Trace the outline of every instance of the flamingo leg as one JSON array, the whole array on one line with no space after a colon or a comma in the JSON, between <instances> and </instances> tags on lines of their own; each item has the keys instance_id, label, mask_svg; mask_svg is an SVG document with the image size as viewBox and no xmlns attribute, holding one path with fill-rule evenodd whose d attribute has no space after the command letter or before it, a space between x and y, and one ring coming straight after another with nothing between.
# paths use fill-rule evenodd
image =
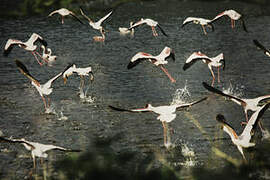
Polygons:
<instances>
[{"instance_id":1,"label":"flamingo leg","mask_svg":"<svg viewBox=\"0 0 270 180\"><path fill-rule=\"evenodd\" d=\"M48 98L48 107L50 107L51 101L49 97Z\"/></svg>"},{"instance_id":2,"label":"flamingo leg","mask_svg":"<svg viewBox=\"0 0 270 180\"><path fill-rule=\"evenodd\" d=\"M47 108L46 101L44 97L42 96L41 95L44 105L46 111Z\"/></svg>"},{"instance_id":3,"label":"flamingo leg","mask_svg":"<svg viewBox=\"0 0 270 180\"><path fill-rule=\"evenodd\" d=\"M219 70L220 68L218 66L218 83L220 83L220 76L219 73L220 75Z\"/></svg>"},{"instance_id":4,"label":"flamingo leg","mask_svg":"<svg viewBox=\"0 0 270 180\"><path fill-rule=\"evenodd\" d=\"M38 59L35 53L34 52L30 52L32 53L39 64L41 67L43 65Z\"/></svg>"},{"instance_id":5,"label":"flamingo leg","mask_svg":"<svg viewBox=\"0 0 270 180\"><path fill-rule=\"evenodd\" d=\"M163 133L164 137L164 145L166 148L167 140L167 131L166 122L162 121L163 129L163 131L164 135Z\"/></svg>"},{"instance_id":6,"label":"flamingo leg","mask_svg":"<svg viewBox=\"0 0 270 180\"><path fill-rule=\"evenodd\" d=\"M235 23L233 19L231 19L231 27L234 28L235 27Z\"/></svg>"},{"instance_id":7,"label":"flamingo leg","mask_svg":"<svg viewBox=\"0 0 270 180\"><path fill-rule=\"evenodd\" d=\"M204 25L201 25L203 30L204 34L207 35L207 33Z\"/></svg>"},{"instance_id":8,"label":"flamingo leg","mask_svg":"<svg viewBox=\"0 0 270 180\"><path fill-rule=\"evenodd\" d=\"M48 63L49 61L48 60L43 58L37 51L34 51L38 56L46 62Z\"/></svg>"},{"instance_id":9,"label":"flamingo leg","mask_svg":"<svg viewBox=\"0 0 270 180\"><path fill-rule=\"evenodd\" d=\"M61 16L61 23L64 24L64 18L65 17Z\"/></svg>"},{"instance_id":10,"label":"flamingo leg","mask_svg":"<svg viewBox=\"0 0 270 180\"><path fill-rule=\"evenodd\" d=\"M160 65L160 67L167 76L168 76L172 83L175 83L176 81L168 72L166 68L162 65Z\"/></svg>"},{"instance_id":11,"label":"flamingo leg","mask_svg":"<svg viewBox=\"0 0 270 180\"><path fill-rule=\"evenodd\" d=\"M32 157L33 161L33 165L34 169L36 169L36 165L35 156Z\"/></svg>"},{"instance_id":12,"label":"flamingo leg","mask_svg":"<svg viewBox=\"0 0 270 180\"><path fill-rule=\"evenodd\" d=\"M155 35L155 37L159 35L157 33L154 26L151 26L153 34L154 37Z\"/></svg>"},{"instance_id":13,"label":"flamingo leg","mask_svg":"<svg viewBox=\"0 0 270 180\"><path fill-rule=\"evenodd\" d=\"M209 68L212 76L212 82L211 86L215 85L214 84L215 78L215 76L211 67Z\"/></svg>"}]
</instances>

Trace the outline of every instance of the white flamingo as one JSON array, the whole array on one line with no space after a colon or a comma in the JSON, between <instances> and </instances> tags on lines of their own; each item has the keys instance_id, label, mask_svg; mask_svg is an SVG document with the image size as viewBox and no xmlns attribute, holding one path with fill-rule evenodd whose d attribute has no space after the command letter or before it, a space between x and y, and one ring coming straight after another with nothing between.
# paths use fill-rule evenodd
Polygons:
<instances>
[{"instance_id":1,"label":"white flamingo","mask_svg":"<svg viewBox=\"0 0 270 180\"><path fill-rule=\"evenodd\" d=\"M152 28L153 36L158 36L158 32L157 34L155 27L158 27L162 33L166 36L168 36L165 32L161 27L158 22L148 18L146 19L141 18L141 20L137 22L130 27L128 29L130 30L139 26L145 24L151 27Z\"/></svg>"},{"instance_id":2,"label":"white flamingo","mask_svg":"<svg viewBox=\"0 0 270 180\"><path fill-rule=\"evenodd\" d=\"M23 63L18 60L16 60L16 64L22 74L24 75L30 80L32 85L36 88L40 95L42 99L44 104L45 110L49 107L50 100L48 97L48 105L44 96L45 95L50 95L54 89L51 87L53 82L57 79L62 76L62 72L56 75L56 76L49 80L44 84L40 84L40 82L33 77L29 72Z\"/></svg>"},{"instance_id":3,"label":"white flamingo","mask_svg":"<svg viewBox=\"0 0 270 180\"><path fill-rule=\"evenodd\" d=\"M64 24L64 17L67 16L71 16L73 17L82 24L84 23L76 16L76 14L69 10L65 8L61 8L61 9L56 10L50 13L48 16L49 17L55 14L59 14L61 17L61 23Z\"/></svg>"},{"instance_id":4,"label":"white flamingo","mask_svg":"<svg viewBox=\"0 0 270 180\"><path fill-rule=\"evenodd\" d=\"M153 64L160 67L173 83L177 81L169 74L167 70L163 65L168 63L167 59L171 57L174 61L175 59L175 55L172 49L168 47L165 47L159 55L155 56L152 55L147 53L141 52L139 52L133 56L130 62L127 67L129 69L133 68L135 66L141 62L147 60L148 60Z\"/></svg>"},{"instance_id":5,"label":"white flamingo","mask_svg":"<svg viewBox=\"0 0 270 180\"><path fill-rule=\"evenodd\" d=\"M270 104L270 103L268 103L257 109L252 115L242 133L238 136L233 128L225 121L225 117L223 115L219 114L217 115L216 120L220 123L222 124L222 128L230 137L234 145L236 145L244 160L246 161L245 154L244 156L243 148L247 148L255 146L255 143L250 142L252 135L252 130L256 125L264 113L268 108Z\"/></svg>"},{"instance_id":6,"label":"white flamingo","mask_svg":"<svg viewBox=\"0 0 270 180\"><path fill-rule=\"evenodd\" d=\"M205 27L206 26L211 28L213 32L214 30L214 28L211 22L211 20L203 18L191 17L189 17L185 19L182 25L182 28L186 25L190 23L198 24L201 25L202 28L205 35L207 34Z\"/></svg>"},{"instance_id":7,"label":"white flamingo","mask_svg":"<svg viewBox=\"0 0 270 180\"><path fill-rule=\"evenodd\" d=\"M4 50L4 56L8 56L8 55L11 51L15 45L16 45L26 50L27 51L31 52L32 54L40 65L42 65L42 64L37 57L36 54L46 62L46 59L43 59L41 55L36 51L38 47L38 46L33 43L39 42L46 47L47 46L47 42L39 35L35 33L33 33L29 39L25 42L23 42L19 40L13 39L8 39L8 40L5 45Z\"/></svg>"},{"instance_id":8,"label":"white flamingo","mask_svg":"<svg viewBox=\"0 0 270 180\"><path fill-rule=\"evenodd\" d=\"M159 115L156 119L161 121L163 126L164 140L164 144L167 149L170 145L170 142L167 141L167 123L171 122L172 121L176 118L176 111L185 108L190 107L203 101L207 99L208 98L202 98L202 99L190 103L180 104L176 104L163 106L159 106L155 107L150 104L148 104L144 107L146 108L133 109L127 110L128 109L123 109L111 106L108 106L112 109L118 111L137 112L153 112Z\"/></svg>"},{"instance_id":9,"label":"white flamingo","mask_svg":"<svg viewBox=\"0 0 270 180\"><path fill-rule=\"evenodd\" d=\"M217 67L218 69L218 82L220 82L219 73L219 69L222 65L223 67L223 71L225 68L225 61L223 53L221 53L215 57L210 58L210 57L207 56L199 51L197 52L192 53L186 61L183 67L183 69L184 71L194 64L196 62L199 60L200 60L204 63L207 64L212 76L212 86L214 85L215 77L214 73L212 69L212 67ZM223 65L222 63L223 61Z\"/></svg>"},{"instance_id":10,"label":"white flamingo","mask_svg":"<svg viewBox=\"0 0 270 180\"><path fill-rule=\"evenodd\" d=\"M82 150L69 149L62 147L53 145L37 143L38 142L32 142L28 141L23 138L19 139L8 138L0 137L0 142L2 141L10 143L16 143L23 144L26 149L30 151L31 151L31 155L33 160L33 167L36 168L36 163L35 158L38 157L43 158L47 158L48 156L49 155L45 152L52 150L58 150L68 152L79 152Z\"/></svg>"}]
</instances>

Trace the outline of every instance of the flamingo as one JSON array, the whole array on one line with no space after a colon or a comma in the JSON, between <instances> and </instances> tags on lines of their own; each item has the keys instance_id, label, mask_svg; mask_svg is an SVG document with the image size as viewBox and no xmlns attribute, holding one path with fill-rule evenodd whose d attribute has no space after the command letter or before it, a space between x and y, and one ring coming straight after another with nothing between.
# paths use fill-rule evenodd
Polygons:
<instances>
[{"instance_id":1,"label":"flamingo","mask_svg":"<svg viewBox=\"0 0 270 180\"><path fill-rule=\"evenodd\" d=\"M105 31L103 28L101 31L101 36L94 36L93 39L95 42L104 42L105 40Z\"/></svg>"},{"instance_id":2,"label":"flamingo","mask_svg":"<svg viewBox=\"0 0 270 180\"><path fill-rule=\"evenodd\" d=\"M221 91L213 87L208 85L207 83L203 82L203 85L207 90L212 92L223 96L228 98L239 105L241 105L243 107L246 118L246 122L248 122L248 111L257 111L259 107L260 108L259 104L263 101L270 99L270 95L259 96L259 97L247 99L248 98L241 98L237 97L224 93Z\"/></svg>"},{"instance_id":3,"label":"flamingo","mask_svg":"<svg viewBox=\"0 0 270 180\"><path fill-rule=\"evenodd\" d=\"M231 20L231 27L234 28L235 26L235 22L236 20L240 20L242 23L242 24L244 31L248 32L244 21L243 19L243 15L240 14L234 10L230 9L231 10L226 10L219 14L211 20L213 22L224 16L228 16Z\"/></svg>"},{"instance_id":4,"label":"flamingo","mask_svg":"<svg viewBox=\"0 0 270 180\"><path fill-rule=\"evenodd\" d=\"M235 131L226 121L224 116L220 114L217 115L216 118L217 121L222 124L222 128L230 137L234 145L236 145L243 158L245 161L246 163L246 159L243 150L243 148L247 148L255 146L255 143L250 142L252 134L252 132L251 132L258 122L262 116L268 108L270 104L270 103L264 105L263 106L258 108L252 115L242 133L238 136Z\"/></svg>"},{"instance_id":5,"label":"flamingo","mask_svg":"<svg viewBox=\"0 0 270 180\"><path fill-rule=\"evenodd\" d=\"M48 97L48 106L46 100L44 96L45 95L50 95L54 89L51 87L53 82L57 79L63 74L62 72L58 74L51 79L49 80L44 84L40 84L40 82L33 77L27 69L23 63L18 60L15 60L16 64L22 74L26 76L31 82L32 85L36 88L40 95L43 101L45 109L46 110L49 106L50 99Z\"/></svg>"},{"instance_id":6,"label":"flamingo","mask_svg":"<svg viewBox=\"0 0 270 180\"><path fill-rule=\"evenodd\" d=\"M199 60L202 60L203 63L207 64L212 76L212 86L214 85L215 77L214 73L212 69L212 67L217 67L218 69L218 82L220 82L219 73L219 69L222 65L223 67L223 71L225 68L225 61L223 53L221 53L215 57L214 57L211 58L207 56L199 51L191 54L190 56L186 61L183 67L183 69L184 71L190 67L192 65ZM222 63L223 61L223 65Z\"/></svg>"},{"instance_id":7,"label":"flamingo","mask_svg":"<svg viewBox=\"0 0 270 180\"><path fill-rule=\"evenodd\" d=\"M213 32L214 30L214 28L211 22L211 20L203 18L191 17L189 17L185 19L182 25L182 28L186 25L190 23L198 24L201 25L202 28L205 35L207 35L207 33L205 27L206 26L210 27L212 30Z\"/></svg>"},{"instance_id":8,"label":"flamingo","mask_svg":"<svg viewBox=\"0 0 270 180\"><path fill-rule=\"evenodd\" d=\"M151 27L152 28L153 36L156 36L154 37L158 36L158 33L156 31L155 27L158 27L163 34L163 35L168 36L165 32L161 27L158 22L148 18L146 19L141 18L141 20L137 22L127 29L130 30L139 26L145 24Z\"/></svg>"},{"instance_id":9,"label":"flamingo","mask_svg":"<svg viewBox=\"0 0 270 180\"><path fill-rule=\"evenodd\" d=\"M61 9L56 10L50 13L48 16L49 17L53 15L58 13L61 17L61 23L64 24L64 17L67 16L71 16L73 17L82 24L84 23L76 16L76 14L69 10L65 8L61 8Z\"/></svg>"},{"instance_id":10,"label":"flamingo","mask_svg":"<svg viewBox=\"0 0 270 180\"><path fill-rule=\"evenodd\" d=\"M36 142L32 142L28 141L23 138L19 139L8 138L0 137L0 141L2 141L10 143L16 143L23 144L26 149L30 151L31 151L31 155L33 160L33 164L34 170L36 167L36 163L35 158L38 157L43 158L47 158L48 156L49 155L45 152L52 150L58 150L68 152L79 152L82 150L68 149L63 147L47 144L43 144Z\"/></svg>"},{"instance_id":11,"label":"flamingo","mask_svg":"<svg viewBox=\"0 0 270 180\"><path fill-rule=\"evenodd\" d=\"M175 55L172 49L168 47L165 47L159 55L155 56L152 55L147 53L141 52L139 52L133 56L130 62L127 67L129 69L133 68L135 66L141 62L145 60L149 60L150 62L156 66L159 66L169 78L173 83L177 81L169 74L167 70L163 65L168 63L167 59L171 57L175 62Z\"/></svg>"},{"instance_id":12,"label":"flamingo","mask_svg":"<svg viewBox=\"0 0 270 180\"><path fill-rule=\"evenodd\" d=\"M253 40L254 44L260 49L265 52L263 53L269 57L270 57L270 51L263 46L258 40Z\"/></svg>"},{"instance_id":13,"label":"flamingo","mask_svg":"<svg viewBox=\"0 0 270 180\"><path fill-rule=\"evenodd\" d=\"M162 123L164 136L164 146L168 148L170 145L167 140L167 123L171 122L172 121L176 118L176 111L180 110L184 108L190 107L203 101L207 99L207 97L201 99L200 100L189 103L181 104L177 104L161 106L152 106L151 104L147 104L145 107L145 108L134 109L126 110L128 109L123 109L111 106L108 106L112 109L117 111L136 112L153 112L159 115L157 118L158 121L159 119Z\"/></svg>"},{"instance_id":14,"label":"flamingo","mask_svg":"<svg viewBox=\"0 0 270 180\"><path fill-rule=\"evenodd\" d=\"M8 56L11 51L15 45L16 45L26 50L27 51L31 52L32 54L40 65L43 65L39 60L36 55L36 54L40 57L46 62L48 61L42 57L37 51L36 52L38 46L33 43L39 42L46 47L47 46L47 42L39 35L37 33L33 33L29 39L25 42L19 41L21 40L12 39L8 39L8 40L5 45L4 50L4 56Z\"/></svg>"},{"instance_id":15,"label":"flamingo","mask_svg":"<svg viewBox=\"0 0 270 180\"><path fill-rule=\"evenodd\" d=\"M104 29L101 25L103 22L104 21L111 15L113 11L110 12L105 16L98 21L96 22L92 21L89 17L85 15L81 7L80 10L80 11L83 16L88 20L90 26L94 29L99 30L102 35L104 30Z\"/></svg>"},{"instance_id":16,"label":"flamingo","mask_svg":"<svg viewBox=\"0 0 270 180\"><path fill-rule=\"evenodd\" d=\"M120 33L120 35L126 35L131 34L129 35L134 36L134 29L133 27L130 31L129 28L123 27L119 27L119 29L118 29ZM130 26L131 28L134 23L132 22L130 22Z\"/></svg>"},{"instance_id":17,"label":"flamingo","mask_svg":"<svg viewBox=\"0 0 270 180\"><path fill-rule=\"evenodd\" d=\"M41 48L43 53L42 54L42 58L47 60L49 62L47 63L54 62L56 60L57 56L53 55L52 54L52 50L49 48L47 48L43 45L41 45Z\"/></svg>"}]
</instances>

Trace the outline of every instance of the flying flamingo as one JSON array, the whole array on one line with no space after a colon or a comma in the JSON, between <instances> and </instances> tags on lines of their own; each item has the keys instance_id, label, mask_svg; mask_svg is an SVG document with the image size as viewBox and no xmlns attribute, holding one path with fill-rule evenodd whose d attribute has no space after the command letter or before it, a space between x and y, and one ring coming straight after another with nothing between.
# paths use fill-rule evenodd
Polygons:
<instances>
[{"instance_id":1,"label":"flying flamingo","mask_svg":"<svg viewBox=\"0 0 270 180\"><path fill-rule=\"evenodd\" d=\"M221 53L215 57L213 57L211 58L207 56L199 51L200 52L195 52L190 55L190 56L186 61L183 67L183 69L184 71L190 67L192 65L199 60L200 60L204 63L207 64L212 76L212 86L214 85L215 77L214 73L212 69L212 67L217 67L218 69L218 82L220 82L219 73L219 69L222 65L223 67L223 71L225 68L225 61L223 53ZM223 61L223 65L222 63Z\"/></svg>"},{"instance_id":2,"label":"flying flamingo","mask_svg":"<svg viewBox=\"0 0 270 180\"><path fill-rule=\"evenodd\" d=\"M130 30L139 26L145 24L151 27L152 28L153 36L156 36L154 37L158 36L158 33L156 31L155 27L158 27L162 33L166 36L168 36L165 32L161 27L158 22L148 18L146 19L141 18L141 20L137 22L127 29Z\"/></svg>"},{"instance_id":3,"label":"flying flamingo","mask_svg":"<svg viewBox=\"0 0 270 180\"><path fill-rule=\"evenodd\" d=\"M46 47L47 46L47 42L39 35L35 33L33 33L29 39L25 42L19 41L21 40L12 39L8 39L8 41L6 43L4 50L4 56L8 56L8 55L11 51L15 45L16 45L26 50L27 51L31 52L32 54L40 65L43 65L38 59L36 55L36 54L40 57L46 62L47 62L47 60L42 58L42 56L36 51L38 46L33 43L39 42Z\"/></svg>"},{"instance_id":4,"label":"flying flamingo","mask_svg":"<svg viewBox=\"0 0 270 180\"><path fill-rule=\"evenodd\" d=\"M242 23L242 24L244 31L248 32L244 21L243 18L243 16L234 10L230 9L232 10L226 10L219 14L214 18L211 21L213 22L224 16L228 16L231 20L231 27L234 28L235 26L235 22L236 20L240 20Z\"/></svg>"},{"instance_id":5,"label":"flying flamingo","mask_svg":"<svg viewBox=\"0 0 270 180\"><path fill-rule=\"evenodd\" d=\"M185 19L182 25L182 28L186 25L190 23L198 24L201 25L202 28L205 35L207 35L207 33L205 27L206 26L211 28L213 32L214 30L214 28L211 22L211 20L202 18L193 17L189 17Z\"/></svg>"},{"instance_id":6,"label":"flying flamingo","mask_svg":"<svg viewBox=\"0 0 270 180\"><path fill-rule=\"evenodd\" d=\"M150 62L156 66L159 66L169 78L173 83L177 81L169 74L167 70L163 65L168 63L167 59L171 57L175 62L175 55L172 49L168 47L165 47L159 55L155 56L152 55L147 53L141 52L139 52L133 56L130 62L127 67L129 69L133 68L135 66L141 62L145 60L149 60Z\"/></svg>"},{"instance_id":7,"label":"flying flamingo","mask_svg":"<svg viewBox=\"0 0 270 180\"><path fill-rule=\"evenodd\" d=\"M263 106L258 108L252 115L242 133L238 136L235 131L226 121L224 116L220 114L217 115L216 120L220 123L222 124L222 128L230 137L234 145L236 145L244 160L246 161L245 154L244 156L243 148L247 148L255 146L255 143L251 143L250 140L251 140L252 132L251 132L258 122L262 116L268 108L270 104L270 103L264 105Z\"/></svg>"},{"instance_id":8,"label":"flying flamingo","mask_svg":"<svg viewBox=\"0 0 270 180\"><path fill-rule=\"evenodd\" d=\"M126 35L131 34L129 35L134 36L134 29L133 27L130 31L129 28L123 27L119 27L119 29L118 29L120 33L120 35ZM130 22L130 26L131 28L134 23L132 22Z\"/></svg>"},{"instance_id":9,"label":"flying flamingo","mask_svg":"<svg viewBox=\"0 0 270 180\"><path fill-rule=\"evenodd\" d=\"M23 138L19 139L8 138L0 137L0 142L2 141L10 143L16 143L23 144L26 149L30 151L31 151L31 155L33 160L33 167L36 168L36 163L35 158L38 157L43 158L47 158L48 156L49 155L45 152L52 150L58 150L68 152L79 152L82 150L69 149L58 146L46 144L36 143L38 142L32 142L28 141Z\"/></svg>"},{"instance_id":10,"label":"flying flamingo","mask_svg":"<svg viewBox=\"0 0 270 180\"><path fill-rule=\"evenodd\" d=\"M62 76L63 73L62 72L56 75L56 76L49 80L44 84L40 84L40 82L33 77L29 72L23 63L18 60L16 60L16 64L22 74L26 76L31 82L32 85L36 88L40 95L42 99L44 104L45 110L49 107L50 100L48 97L48 105L44 96L45 95L50 95L54 89L51 87L53 82L57 79Z\"/></svg>"},{"instance_id":11,"label":"flying flamingo","mask_svg":"<svg viewBox=\"0 0 270 180\"><path fill-rule=\"evenodd\" d=\"M71 16L73 17L82 24L84 23L76 16L76 14L69 10L65 8L61 8L61 9L56 10L50 13L48 16L49 17L53 15L58 13L61 17L61 23L64 24L64 17L67 16Z\"/></svg>"},{"instance_id":12,"label":"flying flamingo","mask_svg":"<svg viewBox=\"0 0 270 180\"><path fill-rule=\"evenodd\" d=\"M113 11L110 12L105 16L98 21L96 22L92 21L89 17L85 15L81 7L80 10L80 11L83 16L88 20L90 26L94 29L99 30L102 35L104 30L105 31L103 27L101 25L103 22L104 21L111 15Z\"/></svg>"},{"instance_id":13,"label":"flying flamingo","mask_svg":"<svg viewBox=\"0 0 270 180\"><path fill-rule=\"evenodd\" d=\"M123 109L111 106L108 106L112 109L118 111L137 112L153 112L159 115L156 119L161 121L163 126L164 140L164 145L167 149L171 144L167 140L167 123L171 122L172 121L176 118L176 114L175 114L177 110L180 110L184 108L190 107L203 101L207 99L208 98L202 98L202 99L190 103L182 104L177 104L162 106L157 106L155 107L150 104L148 104L144 107L146 108L133 109L127 110L128 109Z\"/></svg>"}]
</instances>

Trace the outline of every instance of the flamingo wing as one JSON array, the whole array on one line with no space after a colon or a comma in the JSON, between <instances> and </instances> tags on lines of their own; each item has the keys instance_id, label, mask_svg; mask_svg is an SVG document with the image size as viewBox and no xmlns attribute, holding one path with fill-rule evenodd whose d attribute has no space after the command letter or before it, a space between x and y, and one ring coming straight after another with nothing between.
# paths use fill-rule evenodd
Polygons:
<instances>
[{"instance_id":1,"label":"flamingo wing","mask_svg":"<svg viewBox=\"0 0 270 180\"><path fill-rule=\"evenodd\" d=\"M207 97L205 97L201 99L200 100L189 103L178 105L180 106L177 106L176 110L181 110L183 108L190 107L194 105L204 101L207 100Z\"/></svg>"},{"instance_id":2,"label":"flamingo wing","mask_svg":"<svg viewBox=\"0 0 270 180\"><path fill-rule=\"evenodd\" d=\"M85 24L75 15L76 14L70 11L70 15L76 19L76 20L82 24Z\"/></svg>"},{"instance_id":3,"label":"flamingo wing","mask_svg":"<svg viewBox=\"0 0 270 180\"><path fill-rule=\"evenodd\" d=\"M103 21L104 21L111 15L113 11L110 12L105 16L98 21L97 24L101 25Z\"/></svg>"},{"instance_id":4,"label":"flamingo wing","mask_svg":"<svg viewBox=\"0 0 270 180\"><path fill-rule=\"evenodd\" d=\"M15 61L17 66L22 74L24 75L29 79L39 86L41 84L38 82L39 81L35 79L30 73L24 64L18 60Z\"/></svg>"},{"instance_id":5,"label":"flamingo wing","mask_svg":"<svg viewBox=\"0 0 270 180\"><path fill-rule=\"evenodd\" d=\"M137 65L141 62L148 59L153 59L153 61L155 60L152 55L147 53L141 52L138 53L132 57L131 61L130 62L127 67L129 69L130 69Z\"/></svg>"},{"instance_id":6,"label":"flamingo wing","mask_svg":"<svg viewBox=\"0 0 270 180\"><path fill-rule=\"evenodd\" d=\"M264 51L264 54L267 54L265 55L270 56L270 51L263 46L259 41L255 39L254 41L253 39L254 44L260 49Z\"/></svg>"},{"instance_id":7,"label":"flamingo wing","mask_svg":"<svg viewBox=\"0 0 270 180\"><path fill-rule=\"evenodd\" d=\"M85 15L81 7L80 10L80 11L83 16L90 22L93 22L89 17Z\"/></svg>"},{"instance_id":8,"label":"flamingo wing","mask_svg":"<svg viewBox=\"0 0 270 180\"><path fill-rule=\"evenodd\" d=\"M163 35L167 36L168 38L168 36L165 32L158 23L157 26L159 28Z\"/></svg>"},{"instance_id":9,"label":"flamingo wing","mask_svg":"<svg viewBox=\"0 0 270 180\"><path fill-rule=\"evenodd\" d=\"M5 46L3 55L5 56L9 56L8 55L16 44L17 45L25 46L23 42L19 40L12 39L8 39L8 40Z\"/></svg>"},{"instance_id":10,"label":"flamingo wing","mask_svg":"<svg viewBox=\"0 0 270 180\"><path fill-rule=\"evenodd\" d=\"M241 104L242 103L246 103L241 99L228 94L226 94L219 90L209 85L205 82L202 83L203 85L207 90L220 95L227 97L231 99L233 99L237 101Z\"/></svg>"}]
</instances>

